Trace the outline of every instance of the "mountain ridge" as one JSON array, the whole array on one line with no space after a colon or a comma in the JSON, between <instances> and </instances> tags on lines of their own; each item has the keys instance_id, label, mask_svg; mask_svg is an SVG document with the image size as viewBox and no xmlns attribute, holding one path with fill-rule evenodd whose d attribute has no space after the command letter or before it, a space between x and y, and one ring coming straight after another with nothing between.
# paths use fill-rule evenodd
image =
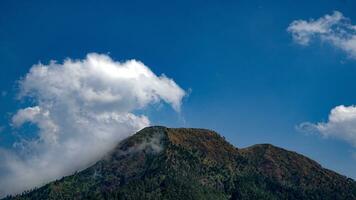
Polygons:
<instances>
[{"instance_id":1,"label":"mountain ridge","mask_svg":"<svg viewBox=\"0 0 356 200\"><path fill-rule=\"evenodd\" d=\"M47 184L42 187L26 193L4 199L356 199L356 182L351 179L324 168L316 162L300 154L267 144L260 144L240 149L233 146L216 132L207 129L187 128L168 128L161 126L153 126L144 128L132 136L120 142L109 154L92 166L82 171Z\"/></svg>"}]
</instances>

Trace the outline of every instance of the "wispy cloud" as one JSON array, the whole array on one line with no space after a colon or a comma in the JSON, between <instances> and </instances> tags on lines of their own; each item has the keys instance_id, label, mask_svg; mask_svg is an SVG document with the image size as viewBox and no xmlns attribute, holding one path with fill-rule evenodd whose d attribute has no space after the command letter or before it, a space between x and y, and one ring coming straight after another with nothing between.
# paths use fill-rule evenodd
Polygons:
<instances>
[{"instance_id":1,"label":"wispy cloud","mask_svg":"<svg viewBox=\"0 0 356 200\"><path fill-rule=\"evenodd\" d=\"M335 11L330 15L326 15L317 19L303 20L299 19L292 22L287 29L288 32L292 34L293 40L298 44L306 46L310 44L312 40L317 40L328 43L346 52L351 58L356 59L356 26L351 23L352 22L339 11Z\"/></svg>"},{"instance_id":2,"label":"wispy cloud","mask_svg":"<svg viewBox=\"0 0 356 200\"><path fill-rule=\"evenodd\" d=\"M35 103L33 106L21 109L12 117L12 124L14 128L21 128L24 123L34 123L39 129L38 138L30 140L19 141L14 145L14 149L0 149L0 196L11 193L17 193L40 185L86 167L96 161L115 146L117 142L125 138L149 124L149 119L143 115L135 115L134 111L143 109L151 104L163 101L171 105L175 110L179 111L185 92L175 82L164 75L157 76L146 66L142 62L131 60L121 63L113 60L106 55L91 53L83 60L66 59L62 64L52 61L48 65L40 64L34 65L26 76L20 80L19 99L28 99Z\"/></svg>"}]
</instances>

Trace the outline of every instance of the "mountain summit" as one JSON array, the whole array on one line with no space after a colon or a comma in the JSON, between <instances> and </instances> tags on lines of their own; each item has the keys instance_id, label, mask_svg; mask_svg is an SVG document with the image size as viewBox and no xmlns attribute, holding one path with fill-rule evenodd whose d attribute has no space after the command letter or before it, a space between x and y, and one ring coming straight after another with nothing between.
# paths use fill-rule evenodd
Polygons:
<instances>
[{"instance_id":1,"label":"mountain summit","mask_svg":"<svg viewBox=\"0 0 356 200\"><path fill-rule=\"evenodd\" d=\"M268 144L255 145L244 149L239 149L226 142L224 138L215 132L204 129L178 128L170 128L155 126L145 128L134 135L119 143L116 148L101 160L92 166L82 171L47 184L42 187L8 199L114 199L193 199L291 199L356 199L356 181L324 168L313 160L296 153Z\"/></svg>"}]
</instances>

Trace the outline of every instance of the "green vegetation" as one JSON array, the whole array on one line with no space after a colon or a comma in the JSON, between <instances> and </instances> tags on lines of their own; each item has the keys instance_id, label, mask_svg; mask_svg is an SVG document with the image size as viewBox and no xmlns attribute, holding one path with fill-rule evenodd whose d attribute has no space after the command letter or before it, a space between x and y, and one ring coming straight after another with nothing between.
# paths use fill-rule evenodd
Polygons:
<instances>
[{"instance_id":1,"label":"green vegetation","mask_svg":"<svg viewBox=\"0 0 356 200\"><path fill-rule=\"evenodd\" d=\"M216 133L208 130L198 129L171 129L163 127L151 127L142 130L135 135L120 143L114 151L90 168L75 174L50 183L42 187L8 199L33 199L37 200L46 199L60 200L65 199L123 199L127 200L134 199L210 199L214 200L227 199L356 199L356 183L352 180L323 168L315 162L301 155L269 145L257 145L244 149L237 149L228 143Z\"/></svg>"}]
</instances>

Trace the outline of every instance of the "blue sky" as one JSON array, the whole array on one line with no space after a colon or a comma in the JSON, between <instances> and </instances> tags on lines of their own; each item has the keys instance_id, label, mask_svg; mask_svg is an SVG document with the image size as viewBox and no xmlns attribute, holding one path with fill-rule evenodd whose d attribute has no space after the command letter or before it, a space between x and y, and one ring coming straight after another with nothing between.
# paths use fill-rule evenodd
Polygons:
<instances>
[{"instance_id":1,"label":"blue sky","mask_svg":"<svg viewBox=\"0 0 356 200\"><path fill-rule=\"evenodd\" d=\"M337 10L350 20L350 24L356 24L355 2L345 0L331 1L248 1L161 1L131 2L105 1L99 3L92 1L55 3L51 1L0 1L0 89L2 93L0 99L0 126L3 127L0 136L0 145L4 148L9 148L14 142L16 132L23 131L30 135L37 130L33 127L25 127L25 130L15 130L10 126L11 118L18 109L25 107L32 103L25 100L17 100L18 86L17 81L28 73L31 67L39 62L48 64L51 59L61 62L66 58L84 59L87 54L93 52L109 55L113 60L122 61L133 59L140 60L157 75L164 74L171 78L189 94L184 98L180 114L176 112L170 107L162 104L152 106L140 112L148 116L152 124L157 124L175 127L200 127L216 130L238 147L245 147L258 143L270 143L305 155L319 162L325 167L356 179L356 150L352 143L340 137L324 137L320 134L307 133L296 130L297 126L304 122L327 122L330 111L338 105L353 106L356 102L356 60L353 55L331 42L314 40L307 45L298 44L287 29L294 20L318 19Z\"/></svg>"}]
</instances>

